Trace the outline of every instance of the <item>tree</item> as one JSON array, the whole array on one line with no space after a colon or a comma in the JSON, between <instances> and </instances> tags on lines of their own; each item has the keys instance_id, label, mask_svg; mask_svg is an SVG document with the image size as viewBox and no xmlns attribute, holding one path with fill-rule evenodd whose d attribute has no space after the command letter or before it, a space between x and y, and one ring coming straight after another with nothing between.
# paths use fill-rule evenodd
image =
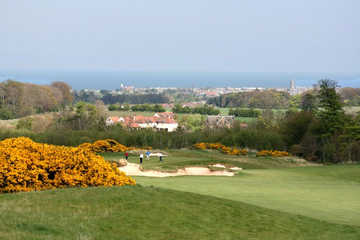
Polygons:
<instances>
[{"instance_id":1,"label":"tree","mask_svg":"<svg viewBox=\"0 0 360 240\"><path fill-rule=\"evenodd\" d=\"M161 105L157 104L153 106L153 111L156 112L165 112L165 110Z\"/></svg>"},{"instance_id":2,"label":"tree","mask_svg":"<svg viewBox=\"0 0 360 240\"><path fill-rule=\"evenodd\" d=\"M281 134L282 132L283 138L288 147L291 147L292 145L301 143L305 135L308 131L309 127L313 120L313 115L311 112L305 111L301 111L303 112L292 112L285 116L285 118L280 122L281 126L280 130Z\"/></svg>"},{"instance_id":3,"label":"tree","mask_svg":"<svg viewBox=\"0 0 360 240\"><path fill-rule=\"evenodd\" d=\"M64 106L72 103L73 99L73 94L71 92L71 87L67 84L63 82L53 82L51 85L52 87L57 89L61 92L62 96L62 100L61 102L63 105Z\"/></svg>"},{"instance_id":4,"label":"tree","mask_svg":"<svg viewBox=\"0 0 360 240\"><path fill-rule=\"evenodd\" d=\"M345 113L343 109L343 104L342 104L340 95L336 91L337 86L338 88L337 82L328 79L324 79L319 81L320 89L318 97L319 97L319 104L320 110L319 108L318 116L321 121L323 134L328 135L332 135L344 129L345 121Z\"/></svg>"},{"instance_id":5,"label":"tree","mask_svg":"<svg viewBox=\"0 0 360 240\"><path fill-rule=\"evenodd\" d=\"M307 93L303 95L301 104L301 108L303 111L310 112L314 112L316 109L316 97L314 95L310 93Z\"/></svg>"}]
</instances>

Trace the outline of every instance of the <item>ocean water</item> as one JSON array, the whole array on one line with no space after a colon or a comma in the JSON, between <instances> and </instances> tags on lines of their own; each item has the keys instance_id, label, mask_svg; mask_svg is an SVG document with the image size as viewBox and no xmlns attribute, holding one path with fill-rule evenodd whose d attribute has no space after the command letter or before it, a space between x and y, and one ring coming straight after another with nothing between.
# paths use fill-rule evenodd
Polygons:
<instances>
[{"instance_id":1,"label":"ocean water","mask_svg":"<svg viewBox=\"0 0 360 240\"><path fill-rule=\"evenodd\" d=\"M324 73L266 73L222 72L143 72L111 71L13 71L0 71L0 81L11 79L23 82L29 82L39 84L49 84L54 81L64 81L77 90L86 88L91 89L115 89L120 88L121 84L138 87L177 87L181 88L202 87L263 87L267 88L280 87L284 88L289 86L291 80L295 81L296 86L311 86L321 79L327 78L335 80L343 87L360 87L360 73L356 74Z\"/></svg>"}]
</instances>

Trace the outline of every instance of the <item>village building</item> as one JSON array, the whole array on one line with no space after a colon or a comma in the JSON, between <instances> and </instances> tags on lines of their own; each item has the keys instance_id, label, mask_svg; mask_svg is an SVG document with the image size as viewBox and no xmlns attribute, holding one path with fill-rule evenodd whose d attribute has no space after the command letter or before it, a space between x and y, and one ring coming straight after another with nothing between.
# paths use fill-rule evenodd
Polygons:
<instances>
[{"instance_id":1,"label":"village building","mask_svg":"<svg viewBox=\"0 0 360 240\"><path fill-rule=\"evenodd\" d=\"M172 112L159 112L161 113L156 113L155 112L154 117L163 118L174 119L175 117L174 113Z\"/></svg>"},{"instance_id":2,"label":"village building","mask_svg":"<svg viewBox=\"0 0 360 240\"><path fill-rule=\"evenodd\" d=\"M130 128L147 128L170 132L176 131L179 125L178 124L174 119L174 114L171 112L164 112L162 113L155 113L154 116L143 116L139 115L139 116L116 117L109 117L106 121L107 126L115 125L116 124L120 124L125 127Z\"/></svg>"},{"instance_id":3,"label":"village building","mask_svg":"<svg viewBox=\"0 0 360 240\"><path fill-rule=\"evenodd\" d=\"M116 116L111 116L113 117L108 117L106 120L106 126L109 126L117 124L119 122L120 118Z\"/></svg>"}]
</instances>

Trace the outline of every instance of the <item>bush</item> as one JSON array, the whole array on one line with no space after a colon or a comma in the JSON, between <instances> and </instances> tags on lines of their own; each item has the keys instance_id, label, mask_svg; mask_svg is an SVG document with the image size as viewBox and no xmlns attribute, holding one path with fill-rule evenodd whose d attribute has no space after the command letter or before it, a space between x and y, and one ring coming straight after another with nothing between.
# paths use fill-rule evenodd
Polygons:
<instances>
[{"instance_id":1,"label":"bush","mask_svg":"<svg viewBox=\"0 0 360 240\"><path fill-rule=\"evenodd\" d=\"M96 153L107 152L123 152L127 151L128 148L125 146L119 143L115 140L111 139L106 139L104 140L99 140L91 144L89 143L84 143L79 146L79 148L89 150Z\"/></svg>"},{"instance_id":2,"label":"bush","mask_svg":"<svg viewBox=\"0 0 360 240\"><path fill-rule=\"evenodd\" d=\"M33 120L32 118L23 118L19 120L16 126L17 129L23 129L32 130L32 126Z\"/></svg>"},{"instance_id":3,"label":"bush","mask_svg":"<svg viewBox=\"0 0 360 240\"><path fill-rule=\"evenodd\" d=\"M274 157L285 157L289 156L289 153L285 151L271 150L263 150L256 153L257 158L258 157L263 157L267 156Z\"/></svg>"},{"instance_id":4,"label":"bush","mask_svg":"<svg viewBox=\"0 0 360 240\"><path fill-rule=\"evenodd\" d=\"M281 126L280 131L287 146L289 147L295 144L299 144L302 140L307 132L312 123L314 119L314 115L310 112L306 112L302 111L303 112L294 112L290 113L282 120L280 124Z\"/></svg>"},{"instance_id":5,"label":"bush","mask_svg":"<svg viewBox=\"0 0 360 240\"><path fill-rule=\"evenodd\" d=\"M232 155L246 155L248 154L248 150L246 149L240 149L228 147L222 144L218 143L205 143L202 142L200 143L195 144L192 146L196 149L204 150L207 149L213 149L218 150L223 153L225 154Z\"/></svg>"},{"instance_id":6,"label":"bush","mask_svg":"<svg viewBox=\"0 0 360 240\"><path fill-rule=\"evenodd\" d=\"M236 109L230 109L229 111L229 115L233 115L237 117L245 117L256 118L260 116L262 111L253 109L252 108L248 109L234 108Z\"/></svg>"},{"instance_id":7,"label":"bush","mask_svg":"<svg viewBox=\"0 0 360 240\"><path fill-rule=\"evenodd\" d=\"M121 172L113 165L105 161L101 156L97 155L91 151L77 147L70 147L42 144L34 142L28 138L23 137L6 139L0 142L0 192L10 192L29 191L69 187L108 186L112 186L135 185L135 180Z\"/></svg>"}]
</instances>

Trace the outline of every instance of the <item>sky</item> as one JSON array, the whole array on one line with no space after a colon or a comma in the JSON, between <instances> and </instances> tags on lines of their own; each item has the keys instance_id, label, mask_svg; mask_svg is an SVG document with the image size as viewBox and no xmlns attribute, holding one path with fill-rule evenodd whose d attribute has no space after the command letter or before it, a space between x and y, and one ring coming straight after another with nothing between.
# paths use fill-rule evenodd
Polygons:
<instances>
[{"instance_id":1,"label":"sky","mask_svg":"<svg viewBox=\"0 0 360 240\"><path fill-rule=\"evenodd\" d=\"M35 1L23 0L0 0L0 69L31 70L79 70L156 71L254 72L325 72L356 73L360 72L360 0L221 0L105 0L39 0Z\"/></svg>"}]
</instances>

